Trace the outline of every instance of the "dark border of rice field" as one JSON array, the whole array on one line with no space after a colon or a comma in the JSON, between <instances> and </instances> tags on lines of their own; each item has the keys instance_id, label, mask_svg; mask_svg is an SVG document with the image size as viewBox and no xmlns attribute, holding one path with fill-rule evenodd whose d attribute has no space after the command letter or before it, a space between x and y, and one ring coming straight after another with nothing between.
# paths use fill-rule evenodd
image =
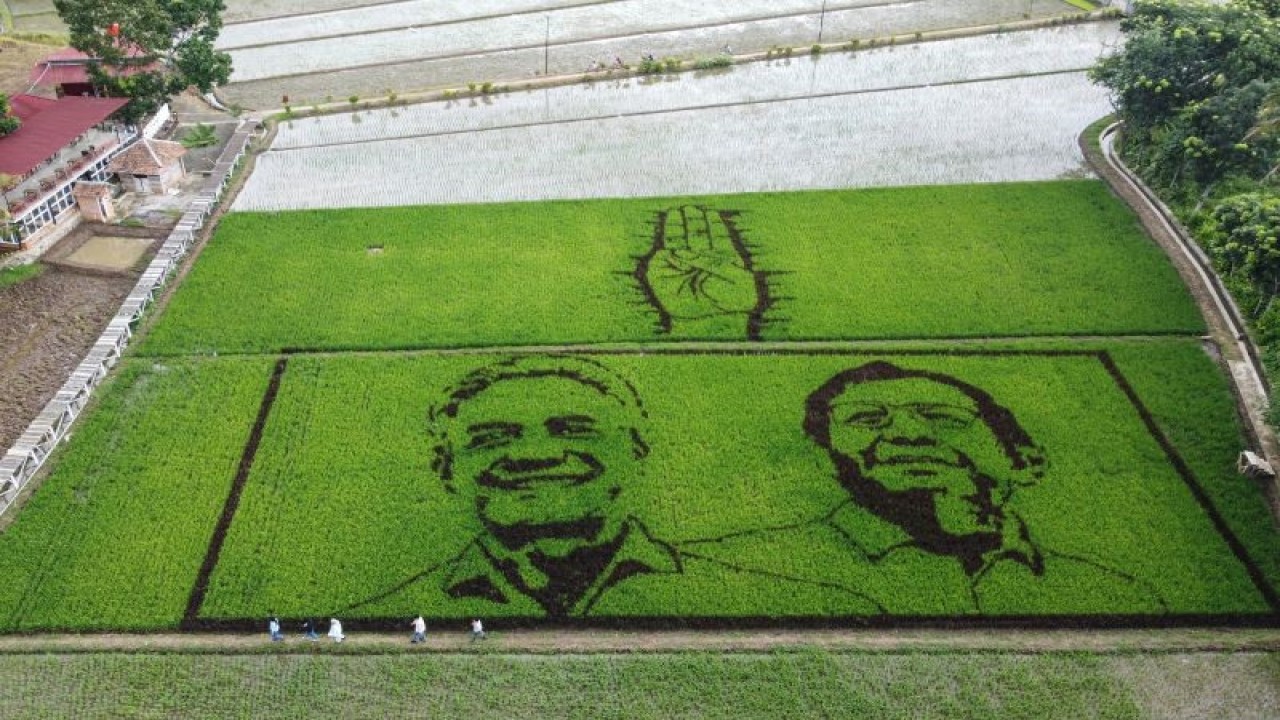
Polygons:
<instances>
[{"instance_id":1,"label":"dark border of rice field","mask_svg":"<svg viewBox=\"0 0 1280 720\"><path fill-rule=\"evenodd\" d=\"M1078 144L1090 166L1108 185L1113 193L1132 209L1150 238L1165 252L1197 304L1222 355L1218 362L1226 375L1250 448L1259 451L1273 467L1280 467L1280 443L1262 411L1270 404L1271 386L1255 342L1249 334L1238 307L1204 252L1152 190L1123 163L1108 140L1122 128L1111 116L1091 124L1079 137ZM1280 520L1280 484L1272 479L1263 486L1274 521ZM1228 354L1245 364L1256 383L1240 381L1229 365Z\"/></svg>"},{"instance_id":2,"label":"dark border of rice field","mask_svg":"<svg viewBox=\"0 0 1280 720\"><path fill-rule=\"evenodd\" d=\"M763 356L776 355L952 357L1071 357L1096 359L1136 411L1142 423L1238 561L1271 611L1253 614L1178 613L1148 614L952 616L795 616L681 617L641 616L586 618L568 621L539 618L503 618L515 628L581 629L589 628L661 630L673 628L719 630L736 629L939 628L1117 629L1215 627L1280 627L1280 597L1224 519L1200 483L1106 350L1032 349L849 349L827 348L801 349L716 349L632 348L616 350L583 349L560 352L564 355L706 355ZM238 505L239 496L251 470L257 447L288 360L288 353L278 361L242 458L233 487L213 536L180 628L189 632L249 632L260 629L261 620L245 618L211 619L198 617L207 586ZM346 619L348 629L371 631L402 630L404 618ZM283 621L296 624L307 618L289 618ZM450 621L433 616L433 623Z\"/></svg>"},{"instance_id":3,"label":"dark border of rice field","mask_svg":"<svg viewBox=\"0 0 1280 720\"><path fill-rule=\"evenodd\" d=\"M332 346L289 346L259 351L217 350L217 357L250 357L288 355L323 355L403 353L452 354L567 352L623 353L630 352L681 352L687 354L697 352L733 352L740 342L713 338L698 339L658 340L649 345L640 346L638 341L622 341L617 344L571 343L552 345L533 345L487 344L465 345L390 344L382 346L336 344ZM1152 340L1174 338L1204 338L1201 333L1182 330L1100 333L1096 331L1028 333L1008 335L870 336L854 338L796 338L782 339L764 338L763 343L814 344L838 343L851 345L849 349L824 347L812 349L775 346L766 351L781 354L804 354L814 352L854 352L854 344L880 343L889 344L897 343L1002 342L1070 340ZM200 352L138 353L138 358L199 357ZM698 344L700 348L693 350L682 346ZM729 344L734 347L719 347Z\"/></svg>"},{"instance_id":4,"label":"dark border of rice field","mask_svg":"<svg viewBox=\"0 0 1280 720\"><path fill-rule=\"evenodd\" d=\"M185 627L195 622L208 588L209 579L218 562L221 550L240 501L243 489L248 479L265 426L279 389L282 378L287 368L287 358L280 358L275 365L260 405L259 411L245 445L231 488L189 597L181 627Z\"/></svg>"}]
</instances>

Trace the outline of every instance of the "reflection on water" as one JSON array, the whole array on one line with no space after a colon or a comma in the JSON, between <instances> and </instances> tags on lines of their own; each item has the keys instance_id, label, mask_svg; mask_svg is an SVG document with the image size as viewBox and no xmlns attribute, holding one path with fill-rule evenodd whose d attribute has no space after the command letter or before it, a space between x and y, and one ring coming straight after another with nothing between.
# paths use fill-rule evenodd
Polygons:
<instances>
[{"instance_id":1,"label":"reflection on water","mask_svg":"<svg viewBox=\"0 0 1280 720\"><path fill-rule=\"evenodd\" d=\"M1117 25L1098 23L1054 29L984 36L820 56L789 57L713 70L640 76L591 75L585 83L520 93L504 93L403 107L398 118L386 110L368 111L368 122L356 130L340 116L310 118L279 134L272 149L279 149L517 126L538 122L557 122L845 93L868 92L897 87L912 87L1087 67L1118 39ZM462 108L477 112L449 112Z\"/></svg>"}]
</instances>

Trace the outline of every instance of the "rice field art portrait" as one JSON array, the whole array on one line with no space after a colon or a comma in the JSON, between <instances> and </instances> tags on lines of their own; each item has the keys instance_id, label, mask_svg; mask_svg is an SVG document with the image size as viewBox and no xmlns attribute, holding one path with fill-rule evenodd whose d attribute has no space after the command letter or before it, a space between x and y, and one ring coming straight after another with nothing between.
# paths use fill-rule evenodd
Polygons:
<instances>
[{"instance_id":1,"label":"rice field art portrait","mask_svg":"<svg viewBox=\"0 0 1280 720\"><path fill-rule=\"evenodd\" d=\"M521 356L475 369L446 391L428 415L434 473L474 516L477 533L452 555L386 590L342 610L343 614L362 614L382 605L389 608L441 594L464 605L468 614L543 614L551 620L614 612L609 596L668 595L682 588L704 598L713 587L689 588L699 583L720 585L733 564L684 554L672 542L659 538L618 500L628 483L644 482L643 463L650 451L644 433L647 411L633 384L593 359L563 356ZM846 612L874 613L880 608L856 590L840 593ZM742 569L742 580L777 585L786 578ZM699 565L717 565L714 573L701 573Z\"/></svg>"}]
</instances>

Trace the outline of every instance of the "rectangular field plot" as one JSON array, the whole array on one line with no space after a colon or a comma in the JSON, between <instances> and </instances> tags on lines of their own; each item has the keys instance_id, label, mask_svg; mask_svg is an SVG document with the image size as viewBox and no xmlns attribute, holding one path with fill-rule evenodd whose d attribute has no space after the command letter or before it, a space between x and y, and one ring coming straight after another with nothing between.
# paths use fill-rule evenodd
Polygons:
<instances>
[{"instance_id":1,"label":"rectangular field plot","mask_svg":"<svg viewBox=\"0 0 1280 720\"><path fill-rule=\"evenodd\" d=\"M534 355L294 356L289 360L228 533L215 542L216 562L195 624L239 624L274 613L293 617L332 616L391 627L418 613L446 621L478 616L537 621L740 623L824 621L890 623L933 618L1028 618L1040 623L1273 622L1276 594L1107 353L1077 351L951 352L710 354L651 351L645 354ZM1193 374L1213 374L1202 357Z\"/></svg>"},{"instance_id":2,"label":"rectangular field plot","mask_svg":"<svg viewBox=\"0 0 1280 720\"><path fill-rule=\"evenodd\" d=\"M383 7L232 26L218 44L231 52L235 72L233 83L301 75L363 66L402 63L424 58L492 54L547 45L547 70L555 75L583 71L589 58L603 50L632 59L648 50L660 56L710 55L727 42L742 50L813 42L820 13L830 39L885 37L948 28L993 24L1030 17L1031 3L1020 0L921 0L887 3L877 0L834 3L824 14L822 0L739 0L733 3L707 3L694 0L623 0L612 2L584 2L555 8L554 18L532 6L506 2L502 11L469 2L465 8L437 2L400 4L394 11ZM1062 14L1066 5L1041 2L1035 14ZM521 76L528 70L503 60ZM417 79L417 85L438 80Z\"/></svg>"},{"instance_id":3,"label":"rectangular field plot","mask_svg":"<svg viewBox=\"0 0 1280 720\"><path fill-rule=\"evenodd\" d=\"M271 360L222 360L209 362L191 361L164 364L130 360L56 459L50 476L0 538L0 629L143 629L176 628L180 622L271 374Z\"/></svg>"},{"instance_id":4,"label":"rectangular field plot","mask_svg":"<svg viewBox=\"0 0 1280 720\"><path fill-rule=\"evenodd\" d=\"M554 121L480 132L430 135L351 145L324 146L263 154L232 208L253 211L616 197L647 197L838 188L1033 181L1077 177L1086 172L1076 140L1082 128L1111 111L1104 91L1079 71L1046 75L759 101L566 122Z\"/></svg>"},{"instance_id":5,"label":"rectangular field plot","mask_svg":"<svg viewBox=\"0 0 1280 720\"><path fill-rule=\"evenodd\" d=\"M634 82L593 82L520 93L506 93L478 100L464 99L291 119L278 125L271 152L317 146L405 138L609 118L617 116L745 104L828 95L851 94L1067 71L1083 71L1108 48L1120 42L1119 28L1111 24L1091 23L1037 30L983 35L807 58L803 60L749 63L711 74L681 73L637 78Z\"/></svg>"},{"instance_id":6,"label":"rectangular field plot","mask_svg":"<svg viewBox=\"0 0 1280 720\"><path fill-rule=\"evenodd\" d=\"M282 348L371 349L689 340L789 340L1202 332L1201 320L1172 267L1100 182L1065 182L656 199L228 215L143 348L143 353L273 352Z\"/></svg>"}]
</instances>

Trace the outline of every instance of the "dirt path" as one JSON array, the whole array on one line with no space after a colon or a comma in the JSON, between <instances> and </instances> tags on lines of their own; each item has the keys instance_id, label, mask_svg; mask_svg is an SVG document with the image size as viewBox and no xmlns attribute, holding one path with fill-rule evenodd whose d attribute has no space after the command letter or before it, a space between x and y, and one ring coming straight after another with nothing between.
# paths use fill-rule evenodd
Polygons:
<instances>
[{"instance_id":1,"label":"dirt path","mask_svg":"<svg viewBox=\"0 0 1280 720\"><path fill-rule=\"evenodd\" d=\"M449 652L470 651L517 653L612 653L684 651L755 652L807 647L831 650L885 652L959 652L982 651L1028 653L1059 652L1199 652L1280 651L1280 629L1201 629L1097 631L1085 630L794 630L726 631L501 630L500 623L492 622L488 639L473 643L463 625L445 630L429 627L427 641L419 646L410 645L407 619L405 633L365 633L349 629L346 641L339 645L325 638L309 643L293 627L284 643L272 643L267 639L265 621L262 633L50 634L0 636L0 654L43 652L186 652L198 653L335 652L354 654L417 651Z\"/></svg>"}]
</instances>

